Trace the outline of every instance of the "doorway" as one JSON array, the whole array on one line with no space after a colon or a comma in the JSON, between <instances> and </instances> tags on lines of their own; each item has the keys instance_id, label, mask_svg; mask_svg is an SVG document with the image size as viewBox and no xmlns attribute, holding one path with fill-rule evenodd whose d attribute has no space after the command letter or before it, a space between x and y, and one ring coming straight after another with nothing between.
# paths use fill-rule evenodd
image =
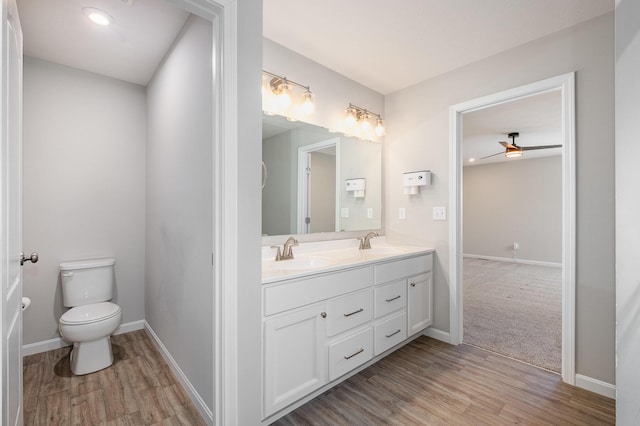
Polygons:
<instances>
[{"instance_id":1,"label":"doorway","mask_svg":"<svg viewBox=\"0 0 640 426\"><path fill-rule=\"evenodd\" d=\"M337 232L336 225L338 221L336 217L336 207L338 200L339 188L336 187L336 170L339 163L338 154L339 137L300 147L298 151L298 218L297 223L298 233L325 232Z\"/></svg>"},{"instance_id":2,"label":"doorway","mask_svg":"<svg viewBox=\"0 0 640 426\"><path fill-rule=\"evenodd\" d=\"M560 90L553 90L466 113L463 117L463 238L463 342L559 373L561 369L562 296L561 292L562 236L562 139Z\"/></svg>"},{"instance_id":3,"label":"doorway","mask_svg":"<svg viewBox=\"0 0 640 426\"><path fill-rule=\"evenodd\" d=\"M575 384L575 152L574 73L563 75L512 89L452 106L450 110L451 131L450 136L450 184L451 194L450 209L451 213L450 236L450 342L454 344L463 343L463 226L462 220L463 195L463 118L465 114L538 94L556 90L560 92L561 102L562 156L562 299L562 379L569 384Z\"/></svg>"},{"instance_id":4,"label":"doorway","mask_svg":"<svg viewBox=\"0 0 640 426\"><path fill-rule=\"evenodd\" d=\"M230 90L231 80L235 78L232 66L235 55L235 41L230 37L223 38L223 31L233 31L235 24L229 16L233 16L234 7L227 8L213 2L197 6L192 3L175 0L174 4L192 14L193 18L189 17L188 28L185 20L178 23L176 30L185 37L194 36L191 40L195 42L195 35L207 33L207 51L194 59L205 62L206 74L203 78L207 83L195 88L195 95L189 99L184 99L193 92L179 91L184 101L178 109L174 104L168 114L172 119L176 117L178 111L185 115L186 107L193 108L205 125L197 128L200 133L194 135L184 132L179 134L193 136L185 139L190 141L196 137L203 143L188 153L192 158L198 161L199 170L194 167L193 162L185 161L185 150L194 146L178 145L174 151L167 154L177 154L166 164L189 163L186 172L205 171L198 174L197 189L202 189L206 197L198 197L193 184L186 178L182 181L174 180L170 182L175 187L182 183L182 200L186 206L195 198L202 208L193 210L201 210L200 219L207 227L197 227L202 234L198 236L203 243L204 249L198 251L198 257L191 256L189 261L196 262L203 273L198 273L199 282L206 281L202 286L210 290L200 295L197 291L173 294L180 296L190 293L198 296L194 304L183 297L179 302L188 304L190 309L180 309L184 312L190 312L192 317L202 314L190 324L198 324L202 332L194 334L200 342L209 342L209 351L203 351L199 359L200 366L191 355L189 361L184 363L185 355L180 348L193 346L183 341L180 345L167 344L167 349L176 361L173 366L187 373L178 376L190 382L190 386L184 386L194 400L198 400L200 412L206 418L235 415L233 410L224 415L221 409L213 409L224 404L235 403L232 397L224 397L223 387L235 386L233 379L223 374L226 366L235 364L235 352L231 349L226 349L231 355L222 362L222 345L230 338L236 338L228 332L227 327L233 327L236 311L231 312L223 307L234 304L226 302L234 297L236 279L232 277L239 272L231 267L222 272L220 265L229 263L233 264L237 260L233 250L225 250L229 242L229 235L236 231L235 223L228 224L229 220L237 216L237 168L227 167L228 163L236 164L237 146L237 135L229 129L236 129L234 109L228 106L236 100L236 93ZM86 231L92 231L101 227L106 229L105 222L96 220L97 213L108 215L105 221L112 225L112 217L118 215L129 215L123 223L135 222L135 230L127 235L124 226L116 226L120 238L117 242L122 243L124 239L130 239L123 244L117 245L108 239L116 233L112 232L101 239L91 235L84 244L77 242L70 250L59 250L60 244L51 244L51 238L46 242L52 246L57 246L57 250L47 250L48 256L43 256L39 268L48 265L48 269L41 274L45 284L50 284L53 276L53 285L45 286L35 286L29 291L40 297L45 289L53 294L48 293L33 304L28 314L34 317L38 315L45 319L41 322L55 328L55 323L51 318L57 319L60 313L55 309L62 309L59 299L60 293L54 293L57 270L57 261L74 256L110 255L111 251L119 256L120 273L125 277L120 282L132 282L144 284L144 277L137 279L143 275L145 262L138 262L144 259L144 237L136 238L146 226L140 221L144 208L131 208L134 203L145 205L145 194L133 193L128 203L120 208L109 203L111 210L98 208L84 216L100 223L96 226L91 223L74 224L79 228ZM145 163L141 161L131 166L133 155L128 151L113 152L117 142L125 146L128 139L115 137L99 146L100 150L96 149L95 139L105 136L96 131L95 135L90 134L86 137L79 139L75 133L73 139L77 145L63 162L58 160L58 164L64 164L63 172L52 173L41 183L52 183L53 177L72 176L69 171L95 171L106 164L112 166L98 179L67 179L80 185L78 193L84 195L91 194L98 203L109 197L122 197L133 183L138 190L145 184ZM52 60L30 60L30 82L34 82L34 76L57 77L62 76L72 83L75 78L77 85L69 84L75 93L81 90L79 82L90 84L94 87L115 87L120 89L123 94L120 99L130 100L121 104L137 106L143 105L141 84L134 82L128 83L120 82L115 75L112 80L105 76L91 75L87 76L87 70L80 72L72 67L54 64ZM134 286L120 287L119 303L125 306L125 322L134 323L129 327L141 327L142 322L139 315L133 313L136 307L145 305L140 301L145 290L138 285L133 296L129 293ZM136 115L130 114L131 121L137 121L134 138L136 142L143 141L138 145L129 144L130 150L137 149L135 160L140 157L144 140L138 136L146 130L143 123L146 115L143 109L139 108ZM77 97L81 100L73 105L83 114L96 104L107 104L107 96L95 102L86 95ZM54 113L66 108L55 103L51 108L43 108L47 113L38 114L30 113L31 124L35 121L32 117L50 117ZM91 199L80 201L76 198L71 205L79 211L83 208L90 209ZM88 126L93 123L89 118L86 123L71 122L64 130L75 130L83 125ZM135 246L136 250L142 246L142 250L137 250L134 256L128 256L122 246ZM180 290L184 290L196 280L174 280L181 284ZM30 107L34 106L36 86L30 86ZM32 339L33 345L42 348L42 336L36 335ZM51 151L39 152L42 157L63 146L50 143ZM185 257L179 259L184 270L192 270ZM85 154L93 161L84 163L86 167L77 167ZM195 104L194 99L209 103L208 108L200 108ZM61 186L54 191L44 192L59 196L63 189L69 189ZM114 97L119 93L115 89L103 91L108 95ZM136 179L127 180L124 171L135 175ZM50 164L56 162L51 156L42 159ZM50 142L55 133L50 131L45 139ZM57 3L53 8L74 7ZM107 111L102 118L106 121L112 117ZM183 229L197 226L197 223L190 222ZM69 206L58 199L53 204ZM191 73L189 82L195 85L196 81ZM176 306L176 298L171 298L170 306ZM144 7L147 3L140 1L134 5ZM151 2L151 7L158 7L161 2ZM168 32L166 25L158 25L164 32ZM111 120L112 128L124 127L113 124L117 121ZM32 141L34 129L39 126L30 126ZM183 233L173 233L179 237L189 237ZM213 54L214 60L207 60L208 54ZM207 21L206 31L202 31L204 21ZM169 120L158 120L163 124L170 123ZM46 215L41 211L36 211L42 218ZM58 344L57 339L52 339L51 345ZM169 205L173 208L176 203L173 199ZM60 90L70 95L71 90ZM161 311L163 307L158 304L157 311ZM198 374L192 374L190 370L197 370ZM37 21L31 18L32 27ZM187 338L184 333L177 338ZM30 205L32 213L37 209ZM222 317L229 319L223 324ZM48 89L56 88L49 84ZM173 94L174 101L179 97ZM130 280L127 271L133 276ZM150 315L148 307L145 314ZM44 195L41 200L49 199ZM188 243L194 243L193 237ZM30 277L34 283L36 277ZM224 52L225 61L221 60ZM178 328L185 328L183 323ZM93 245L96 240L101 243ZM176 270L175 264L170 268ZM35 194L36 186L32 185ZM177 222L171 221L174 227ZM159 136L167 136L166 132ZM221 250L213 250L214 246ZM149 317L141 317L146 321ZM191 29L188 32L181 29ZM183 176L187 174L174 173ZM162 186L156 183L156 188ZM85 237L90 232L84 232ZM222 75L227 76L223 81ZM162 330L165 337L167 332ZM165 342L171 339L164 338ZM223 13L229 11L230 15ZM192 126L187 130L193 130ZM31 152L31 158L35 157Z\"/></svg>"}]
</instances>

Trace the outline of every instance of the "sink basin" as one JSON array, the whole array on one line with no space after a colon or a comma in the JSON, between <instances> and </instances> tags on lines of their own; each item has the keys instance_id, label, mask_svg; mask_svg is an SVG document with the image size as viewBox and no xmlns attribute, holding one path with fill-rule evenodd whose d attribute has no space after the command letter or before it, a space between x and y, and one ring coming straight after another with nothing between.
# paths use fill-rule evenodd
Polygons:
<instances>
[{"instance_id":1,"label":"sink basin","mask_svg":"<svg viewBox=\"0 0 640 426\"><path fill-rule=\"evenodd\" d=\"M365 255L371 255L375 256L382 255L391 255L404 254L405 250L396 247L384 246L374 247L370 249L360 250Z\"/></svg>"},{"instance_id":2,"label":"sink basin","mask_svg":"<svg viewBox=\"0 0 640 426\"><path fill-rule=\"evenodd\" d=\"M298 257L293 259L285 260L274 262L273 268L277 270L286 271L295 271L318 268L327 266L331 263L329 259L320 257Z\"/></svg>"}]
</instances>

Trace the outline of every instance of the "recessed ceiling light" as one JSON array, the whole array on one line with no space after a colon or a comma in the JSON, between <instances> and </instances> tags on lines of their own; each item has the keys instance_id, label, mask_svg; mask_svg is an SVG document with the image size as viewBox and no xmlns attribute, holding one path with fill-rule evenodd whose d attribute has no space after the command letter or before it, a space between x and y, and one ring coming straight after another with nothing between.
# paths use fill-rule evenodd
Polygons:
<instances>
[{"instance_id":1,"label":"recessed ceiling light","mask_svg":"<svg viewBox=\"0 0 640 426\"><path fill-rule=\"evenodd\" d=\"M468 161L471 162L475 162L475 158L469 158Z\"/></svg>"},{"instance_id":2,"label":"recessed ceiling light","mask_svg":"<svg viewBox=\"0 0 640 426\"><path fill-rule=\"evenodd\" d=\"M112 19L107 13L97 8L88 7L83 9L83 13L93 22L98 25L103 26L107 26L111 23Z\"/></svg>"}]
</instances>

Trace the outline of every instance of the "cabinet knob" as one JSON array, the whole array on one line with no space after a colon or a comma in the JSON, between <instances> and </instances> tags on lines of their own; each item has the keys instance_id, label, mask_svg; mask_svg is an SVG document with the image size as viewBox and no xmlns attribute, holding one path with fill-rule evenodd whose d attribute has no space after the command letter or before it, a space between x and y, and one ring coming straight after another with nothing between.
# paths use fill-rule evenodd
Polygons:
<instances>
[{"instance_id":1,"label":"cabinet knob","mask_svg":"<svg viewBox=\"0 0 640 426\"><path fill-rule=\"evenodd\" d=\"M410 283L411 287L415 287L417 285L414 283Z\"/></svg>"},{"instance_id":2,"label":"cabinet knob","mask_svg":"<svg viewBox=\"0 0 640 426\"><path fill-rule=\"evenodd\" d=\"M321 312L321 314L320 314L322 318L326 318L327 317L327 313L325 312Z\"/></svg>"}]
</instances>

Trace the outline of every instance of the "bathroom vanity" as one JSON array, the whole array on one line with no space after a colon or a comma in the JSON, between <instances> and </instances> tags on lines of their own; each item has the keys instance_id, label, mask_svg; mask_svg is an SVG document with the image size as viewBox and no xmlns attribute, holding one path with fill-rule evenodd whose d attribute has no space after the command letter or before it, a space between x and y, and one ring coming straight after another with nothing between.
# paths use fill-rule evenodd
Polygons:
<instances>
[{"instance_id":1,"label":"bathroom vanity","mask_svg":"<svg viewBox=\"0 0 640 426\"><path fill-rule=\"evenodd\" d=\"M350 376L418 336L420 332L432 324L433 310L432 249L385 244L374 245L370 250L360 250L351 242L306 243L297 248L294 259L275 262L266 248L263 252L262 316L263 320L263 419L268 423Z\"/></svg>"}]
</instances>

